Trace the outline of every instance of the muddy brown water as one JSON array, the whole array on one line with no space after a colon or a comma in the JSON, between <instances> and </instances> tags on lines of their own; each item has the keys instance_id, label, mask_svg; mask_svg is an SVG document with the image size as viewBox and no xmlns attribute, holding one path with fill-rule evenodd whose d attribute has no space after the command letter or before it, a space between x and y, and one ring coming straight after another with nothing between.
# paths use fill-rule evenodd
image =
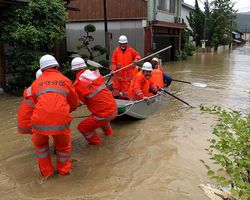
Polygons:
<instances>
[{"instance_id":1,"label":"muddy brown water","mask_svg":"<svg viewBox=\"0 0 250 200\"><path fill-rule=\"evenodd\" d=\"M149 200L153 199L168 200L204 200L208 199L200 188L199 184L212 182L207 178L206 170L199 159L208 160L208 156L204 150L209 144L207 140L211 137L212 126L217 118L208 114L201 114L199 107L200 103L206 106L216 105L244 112L249 112L250 98L249 94L250 74L250 45L234 49L230 52L220 52L213 54L198 54L185 61L168 63L164 69L176 79L209 84L207 88L200 88L182 83L173 82L171 89L179 97L197 108L191 108L169 96L163 98L162 106L156 114L144 120L132 120L127 118L117 119L112 123L114 130L114 135L110 137L105 137L99 132L103 140L102 146L88 146L75 128L81 119L74 119L71 126L72 130L72 142L73 172L67 176L56 175L47 181L43 180L39 172L35 157L35 153L29 136L17 134L17 111L21 98L5 95L0 96L0 132L1 136L0 145L0 199L9 200L31 200L35 199L44 200L93 200L106 199L129 200L140 199ZM72 114L76 116L87 114L83 107Z\"/></svg>"}]
</instances>

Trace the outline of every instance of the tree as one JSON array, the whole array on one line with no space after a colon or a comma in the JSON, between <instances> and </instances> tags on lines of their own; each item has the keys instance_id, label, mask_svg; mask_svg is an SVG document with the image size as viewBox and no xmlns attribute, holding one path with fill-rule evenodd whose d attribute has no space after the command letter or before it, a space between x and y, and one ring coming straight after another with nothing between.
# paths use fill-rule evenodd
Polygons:
<instances>
[{"instance_id":1,"label":"tree","mask_svg":"<svg viewBox=\"0 0 250 200\"><path fill-rule=\"evenodd\" d=\"M205 1L204 4L204 10L205 20L204 35L204 39L207 40L206 45L207 46L211 46L213 29L213 25L212 22L213 22L211 18L211 12L210 5L208 1Z\"/></svg>"},{"instance_id":2,"label":"tree","mask_svg":"<svg viewBox=\"0 0 250 200\"><path fill-rule=\"evenodd\" d=\"M96 31L96 27L94 25L90 24L89 24L85 26L84 27L84 34L81 39L80 37L79 40L82 43L78 46L78 50L83 49L87 50L87 51L89 55L83 54L82 55L83 58L90 58L88 59L92 60L96 57L103 55L106 53L107 53L107 49L103 47L100 45L94 45L92 48L90 43L94 41L94 37L90 34Z\"/></svg>"},{"instance_id":3,"label":"tree","mask_svg":"<svg viewBox=\"0 0 250 200\"><path fill-rule=\"evenodd\" d=\"M1 40L7 43L11 46L7 53L8 68L10 72L17 73L18 77L16 80L16 85L21 89L24 87L29 85L34 79L34 73L38 67L38 61L40 56L46 53L51 53L55 41L63 39L65 35L66 12L61 0L29 0L28 6L22 7L15 7L6 14L7 18L0 24L2 28L0 39Z\"/></svg>"},{"instance_id":4,"label":"tree","mask_svg":"<svg viewBox=\"0 0 250 200\"><path fill-rule=\"evenodd\" d=\"M203 39L204 25L205 18L204 14L200 9L197 0L195 0L195 9L189 13L189 17L187 17L187 19L189 23L192 30L192 35L197 46L200 46L201 44L201 40Z\"/></svg>"},{"instance_id":5,"label":"tree","mask_svg":"<svg viewBox=\"0 0 250 200\"><path fill-rule=\"evenodd\" d=\"M223 45L231 43L232 39L231 33L236 27L235 18L236 20L236 11L232 8L234 7L234 3L229 0L215 0L211 2L211 3L213 7L211 18L212 18L213 30L212 38L212 42L216 48L221 44Z\"/></svg>"}]
</instances>

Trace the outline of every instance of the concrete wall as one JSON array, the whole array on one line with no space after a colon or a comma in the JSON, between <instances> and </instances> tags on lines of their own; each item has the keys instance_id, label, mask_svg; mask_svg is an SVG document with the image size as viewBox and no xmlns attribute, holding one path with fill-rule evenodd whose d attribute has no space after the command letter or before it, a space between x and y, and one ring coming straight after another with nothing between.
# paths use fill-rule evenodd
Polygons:
<instances>
[{"instance_id":1,"label":"concrete wall","mask_svg":"<svg viewBox=\"0 0 250 200\"><path fill-rule=\"evenodd\" d=\"M242 39L243 39L249 42L250 40L250 33L243 33Z\"/></svg>"},{"instance_id":2,"label":"concrete wall","mask_svg":"<svg viewBox=\"0 0 250 200\"><path fill-rule=\"evenodd\" d=\"M229 45L220 45L222 46L218 46L217 51L217 53L225 51L228 51L229 49ZM214 47L210 48L212 47L207 47L205 48L205 52L207 52L214 53L215 52ZM201 52L199 53L203 52L203 49L202 48L198 48L198 52Z\"/></svg>"},{"instance_id":3,"label":"concrete wall","mask_svg":"<svg viewBox=\"0 0 250 200\"><path fill-rule=\"evenodd\" d=\"M126 21L109 21L108 24L108 30L110 34L111 32L110 43L110 52L111 56L114 50L118 45L118 39L120 35L126 35L129 41L129 44L135 49L143 56L144 52L144 29L143 25L142 20L128 20ZM70 23L67 23L66 26L67 49L68 52L78 52L77 47L80 43L79 43L78 39L82 37L84 33L84 26L88 24L92 24L96 27L96 31L93 34L94 39L93 45L97 44L100 45L105 46L105 38L104 23L102 22L74 22Z\"/></svg>"}]
</instances>

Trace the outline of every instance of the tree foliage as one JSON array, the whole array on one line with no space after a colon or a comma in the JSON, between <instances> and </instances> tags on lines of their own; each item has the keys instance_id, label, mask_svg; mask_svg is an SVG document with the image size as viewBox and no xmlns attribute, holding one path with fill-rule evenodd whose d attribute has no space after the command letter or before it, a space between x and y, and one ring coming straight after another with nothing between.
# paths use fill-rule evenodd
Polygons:
<instances>
[{"instance_id":1,"label":"tree foliage","mask_svg":"<svg viewBox=\"0 0 250 200\"><path fill-rule=\"evenodd\" d=\"M209 5L209 1L204 1L204 12L201 11L198 4L198 0L195 0L195 7L194 11L190 12L189 16L187 19L192 29L192 35L197 46L200 46L201 44L200 40L209 40L205 43L209 46L216 46L221 45L230 44L232 39L231 32L236 29L236 22L235 24L236 16L236 12L233 8L235 4L230 0L213 0Z\"/></svg>"},{"instance_id":2,"label":"tree foliage","mask_svg":"<svg viewBox=\"0 0 250 200\"><path fill-rule=\"evenodd\" d=\"M7 53L7 58L8 68L11 72L20 74L18 80L23 80L18 83L18 87L28 86L34 78L34 73L38 66L38 61L40 56L46 53L51 53L55 41L63 39L65 36L65 32L66 12L61 0L29 0L28 5L23 7L15 7L5 13L6 19L0 24L2 28L0 39L10 45L10 47Z\"/></svg>"},{"instance_id":3,"label":"tree foliage","mask_svg":"<svg viewBox=\"0 0 250 200\"><path fill-rule=\"evenodd\" d=\"M205 18L204 14L199 7L198 2L198 0L195 0L195 9L189 13L189 17L187 17L187 19L189 23L192 30L192 35L197 46L200 46L201 42L201 41L203 38L204 26L204 22Z\"/></svg>"},{"instance_id":4,"label":"tree foliage","mask_svg":"<svg viewBox=\"0 0 250 200\"><path fill-rule=\"evenodd\" d=\"M204 39L208 41L206 41L206 46L210 46L212 45L212 41L213 27L213 21L211 16L212 12L211 13L210 5L208 1L205 1L204 4L204 12L205 18L204 31L203 35L204 33Z\"/></svg>"},{"instance_id":5,"label":"tree foliage","mask_svg":"<svg viewBox=\"0 0 250 200\"><path fill-rule=\"evenodd\" d=\"M227 111L215 106L211 108L201 106L202 111L217 115L219 119L219 121L214 128L212 133L215 137L210 140L210 145L207 151L211 160L220 167L214 170L202 160L204 164L208 171L208 176L217 181L222 187L227 186L231 188L231 192L234 196L243 200L248 200L250 196L250 130L250 114L246 115L242 115L242 113L235 111Z\"/></svg>"},{"instance_id":6,"label":"tree foliage","mask_svg":"<svg viewBox=\"0 0 250 200\"><path fill-rule=\"evenodd\" d=\"M220 44L224 45L227 44L231 43L232 38L231 33L236 27L235 18L236 20L236 11L232 8L234 7L234 3L230 0L215 0L211 2L212 7L213 6L211 18L212 18L213 30L212 38L212 42L215 46L216 47Z\"/></svg>"},{"instance_id":7,"label":"tree foliage","mask_svg":"<svg viewBox=\"0 0 250 200\"><path fill-rule=\"evenodd\" d=\"M102 45L91 45L94 40L92 33L96 31L96 27L94 25L90 24L89 24L85 26L84 27L84 33L82 37L78 39L81 43L82 44L78 45L78 50L84 49L87 50L88 54L82 54L83 59L84 58L88 58L91 60L92 60L96 57L103 55L108 52L106 48L101 46Z\"/></svg>"}]
</instances>

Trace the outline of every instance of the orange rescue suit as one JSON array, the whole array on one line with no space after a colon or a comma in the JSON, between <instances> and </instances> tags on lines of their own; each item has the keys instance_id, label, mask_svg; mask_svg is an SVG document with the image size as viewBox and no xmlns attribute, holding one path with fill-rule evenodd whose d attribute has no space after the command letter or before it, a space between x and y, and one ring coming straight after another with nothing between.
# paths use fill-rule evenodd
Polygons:
<instances>
[{"instance_id":1,"label":"orange rescue suit","mask_svg":"<svg viewBox=\"0 0 250 200\"><path fill-rule=\"evenodd\" d=\"M131 64L135 59L140 60L141 58L138 52L128 45L125 51L122 51L120 47L116 48L116 49L113 54L112 59L112 70L115 71L126 66ZM113 95L115 96L119 96L119 92L127 93L130 83L132 80L134 76L133 70L134 72L133 66L131 66L114 74L113 79L112 77L113 85ZM121 66L119 67L117 69L117 66Z\"/></svg>"},{"instance_id":2,"label":"orange rescue suit","mask_svg":"<svg viewBox=\"0 0 250 200\"><path fill-rule=\"evenodd\" d=\"M55 135L59 134L64 133L65 129L69 128L70 123L72 119L71 115L69 113L77 108L78 104L79 104L77 95L74 89L72 82L67 78L61 74L58 70L54 69L48 69L43 72L42 76L33 82L31 87L32 89L32 96L36 103L33 113L31 121L32 121L32 129L40 134L49 135Z\"/></svg>"},{"instance_id":3,"label":"orange rescue suit","mask_svg":"<svg viewBox=\"0 0 250 200\"><path fill-rule=\"evenodd\" d=\"M98 75L96 76L97 78L93 80L88 79L83 75L86 70L82 70L77 73L76 81L75 79L74 86L76 91L78 95L80 100L84 103L92 114L78 125L78 129L90 144L100 144L100 139L94 129L101 127L105 135L112 135L112 129L109 122L115 118L117 113L117 106L116 102L113 97L111 91L106 87L104 78L100 75L98 71L96 71ZM94 73L96 72L91 72Z\"/></svg>"},{"instance_id":4,"label":"orange rescue suit","mask_svg":"<svg viewBox=\"0 0 250 200\"><path fill-rule=\"evenodd\" d=\"M164 87L163 73L160 68L156 68L158 69L153 69L151 75L152 75L150 79L151 83L152 82L157 86L162 87L160 88Z\"/></svg>"},{"instance_id":5,"label":"orange rescue suit","mask_svg":"<svg viewBox=\"0 0 250 200\"><path fill-rule=\"evenodd\" d=\"M33 110L35 105L34 100L31 96L29 98L27 95L27 91L31 90L30 89L30 88L26 89L25 89L23 93L23 99L20 106L18 110L18 133L23 134L32 134L31 122L31 118Z\"/></svg>"},{"instance_id":6,"label":"orange rescue suit","mask_svg":"<svg viewBox=\"0 0 250 200\"><path fill-rule=\"evenodd\" d=\"M73 84L69 79L64 76L56 69L46 69L39 78L32 83L30 91L27 91L27 96L31 96L35 100L35 105L31 119L33 135L31 139L35 147L37 156L37 160L41 174L46 177L53 175L54 169L51 161L49 145L49 136L52 135L54 142L54 146L56 153L56 164L57 172L62 175L70 173L71 169L71 162L70 158L71 146L71 139L69 126L72 119L70 112L76 109L79 104L77 95L74 89Z\"/></svg>"},{"instance_id":7,"label":"orange rescue suit","mask_svg":"<svg viewBox=\"0 0 250 200\"><path fill-rule=\"evenodd\" d=\"M153 96L153 94L149 92L150 87L153 91L157 92L157 88L151 80L145 78L142 71L140 71L134 78L131 83L130 85L129 92L129 98L134 100L137 99L143 99L141 98L146 97Z\"/></svg>"}]
</instances>

